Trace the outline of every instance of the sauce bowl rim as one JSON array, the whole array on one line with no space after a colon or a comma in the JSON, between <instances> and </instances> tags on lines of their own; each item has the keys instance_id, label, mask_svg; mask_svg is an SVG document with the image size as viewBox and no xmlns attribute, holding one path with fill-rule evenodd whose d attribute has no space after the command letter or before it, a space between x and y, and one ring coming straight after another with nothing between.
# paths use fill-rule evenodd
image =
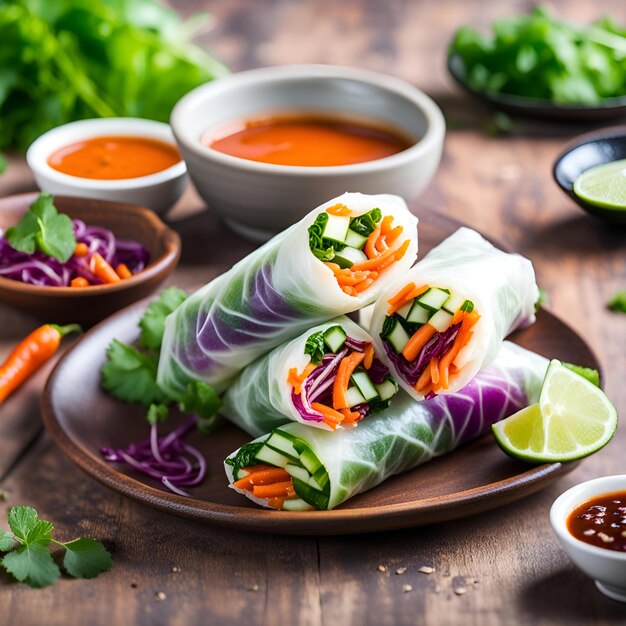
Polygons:
<instances>
[{"instance_id":1,"label":"sauce bowl rim","mask_svg":"<svg viewBox=\"0 0 626 626\"><path fill-rule=\"evenodd\" d=\"M424 153L425 154L445 136L445 120L442 112L433 99L420 89L401 79L374 71L351 67L319 64L297 64L295 65L273 66L239 72L193 89L179 100L172 112L170 123L177 142L200 157L239 170L281 176L303 176L307 177L330 176L340 176L375 172L391 169ZM352 164L329 166L310 166L280 165L250 160L222 153L203 144L200 139L209 131L210 126L201 130L195 135L181 128L183 124L182 120L214 96L229 91L235 93L239 87L317 80L316 79L352 80L373 88L402 97L421 112L426 122L426 133L408 148L395 154L379 159ZM249 113L253 115L269 109L257 109ZM398 130L407 130L398 125Z\"/></svg>"},{"instance_id":2,"label":"sauce bowl rim","mask_svg":"<svg viewBox=\"0 0 626 626\"><path fill-rule=\"evenodd\" d=\"M158 140L169 144L178 149L171 127L166 122L130 117L114 117L110 118L93 118L75 121L52 128L38 137L29 147L26 154L27 163L32 171L57 183L87 190L121 190L138 189L168 182L187 173L186 164L182 156L179 162L158 172L142 176L123 179L101 179L85 178L64 173L52 168L48 163L48 159L54 151L80 140L108 135L144 137ZM72 139L68 140L66 134L73 134Z\"/></svg>"}]
</instances>

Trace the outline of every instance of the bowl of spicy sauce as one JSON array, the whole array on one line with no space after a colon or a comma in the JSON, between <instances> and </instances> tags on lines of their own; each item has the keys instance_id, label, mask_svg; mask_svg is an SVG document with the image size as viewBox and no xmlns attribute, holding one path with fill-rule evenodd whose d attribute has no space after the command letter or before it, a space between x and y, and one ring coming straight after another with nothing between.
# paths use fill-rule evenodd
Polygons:
<instances>
[{"instance_id":1,"label":"bowl of spicy sauce","mask_svg":"<svg viewBox=\"0 0 626 626\"><path fill-rule=\"evenodd\" d=\"M131 203L149 207L158 213L163 213L179 199L187 184L187 169L175 143L170 127L165 123L133 118L104 118L106 119L83 120L58 127L42 135L32 144L27 153L27 161L40 188L51 193Z\"/></svg>"},{"instance_id":2,"label":"bowl of spicy sauce","mask_svg":"<svg viewBox=\"0 0 626 626\"><path fill-rule=\"evenodd\" d=\"M597 588L605 595L617 601L626 602L626 475L616 475L593 480L577 485L564 493L553 504L550 514L551 524L564 549L578 567L595 580Z\"/></svg>"}]
</instances>

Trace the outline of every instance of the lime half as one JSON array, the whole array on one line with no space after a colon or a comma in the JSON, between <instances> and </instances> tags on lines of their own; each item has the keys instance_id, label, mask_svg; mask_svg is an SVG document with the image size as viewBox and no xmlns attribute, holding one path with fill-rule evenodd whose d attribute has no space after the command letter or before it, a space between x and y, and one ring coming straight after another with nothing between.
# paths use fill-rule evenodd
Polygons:
<instances>
[{"instance_id":1,"label":"lime half","mask_svg":"<svg viewBox=\"0 0 626 626\"><path fill-rule=\"evenodd\" d=\"M549 365L540 395L539 403L531 405L492 426L497 442L508 455L532 462L555 462L576 460L592 454L608 443L616 431L618 419L615 408L602 390L578 374L565 367L558 360L553 360Z\"/></svg>"},{"instance_id":2,"label":"lime half","mask_svg":"<svg viewBox=\"0 0 626 626\"><path fill-rule=\"evenodd\" d=\"M576 180L573 187L574 193L583 200L596 206L612 209L626 209L626 158L593 167L583 172Z\"/></svg>"}]
</instances>

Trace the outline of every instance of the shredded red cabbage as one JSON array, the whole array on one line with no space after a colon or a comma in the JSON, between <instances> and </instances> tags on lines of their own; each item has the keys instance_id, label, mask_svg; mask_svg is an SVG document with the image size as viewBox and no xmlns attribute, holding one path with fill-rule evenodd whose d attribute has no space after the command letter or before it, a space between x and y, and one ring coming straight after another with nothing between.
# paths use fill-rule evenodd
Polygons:
<instances>
[{"instance_id":1,"label":"shredded red cabbage","mask_svg":"<svg viewBox=\"0 0 626 626\"><path fill-rule=\"evenodd\" d=\"M159 436L156 424L151 426L150 437L136 444L131 444L125 449L114 449L106 446L101 448L101 453L106 461L113 463L122 463L139 472L152 477L161 481L164 486L178 495L190 496L182 487L189 487L197 485L203 481L207 472L207 461L198 449L184 442L183 438L197 425L197 416L192 416L187 419L177 428L165 436Z\"/></svg>"},{"instance_id":2,"label":"shredded red cabbage","mask_svg":"<svg viewBox=\"0 0 626 626\"><path fill-rule=\"evenodd\" d=\"M384 347L390 360L394 365L397 372L409 385L414 386L422 373L433 358L441 358L452 346L461 326L461 322L450 327L441 333L436 332L426 345L423 347L418 356L414 361L408 362L402 354L398 354L387 340L383 340Z\"/></svg>"},{"instance_id":3,"label":"shredded red cabbage","mask_svg":"<svg viewBox=\"0 0 626 626\"><path fill-rule=\"evenodd\" d=\"M99 284L103 283L89 269L89 260L94 252L99 252L108 263L114 267L122 263L126 264L130 271L134 274L143 270L149 262L149 252L138 242L117 239L112 232L102 227L88 226L81 220L73 220L74 232L77 242L87 244L90 253L83 257L72 256L65 264L38 251L32 254L23 253L12 248L4 236L0 236L0 276L30 284L41 286L67 287L73 279L80 276L86 278L90 284Z\"/></svg>"}]
</instances>

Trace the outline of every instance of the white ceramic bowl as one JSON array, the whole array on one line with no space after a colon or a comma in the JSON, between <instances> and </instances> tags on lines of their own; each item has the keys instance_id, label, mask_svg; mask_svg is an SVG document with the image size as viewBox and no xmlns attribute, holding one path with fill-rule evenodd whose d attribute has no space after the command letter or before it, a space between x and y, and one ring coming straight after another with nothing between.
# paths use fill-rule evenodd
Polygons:
<instances>
[{"instance_id":1,"label":"white ceramic bowl","mask_svg":"<svg viewBox=\"0 0 626 626\"><path fill-rule=\"evenodd\" d=\"M172 114L171 125L195 186L210 208L221 216L232 228L253 239L262 240L294 223L318 205L347 191L372 194L389 193L401 195L409 202L418 196L434 176L441 157L446 125L441 111L429 97L410 84L389 76L359 69L317 65L298 65L266 68L237 73L194 89L179 101ZM396 128L416 141L410 148L389 157L367 162L341 166L311 167L277 165L247 160L213 150L201 142L208 130L218 129L234 120L266 114L296 112L351 117L378 121Z\"/></svg>"},{"instance_id":2,"label":"white ceramic bowl","mask_svg":"<svg viewBox=\"0 0 626 626\"><path fill-rule=\"evenodd\" d=\"M158 213L163 213L176 203L184 191L188 181L186 166L183 160L164 170L146 176L117 180L100 180L83 178L61 173L48 165L48 159L54 151L74 142L103 135L138 136L160 140L175 145L172 132L168 124L137 118L104 118L77 121L57 127L43 134L29 146L26 157L38 185L42 190L57 195L77 196L129 203L148 207Z\"/></svg>"},{"instance_id":3,"label":"white ceramic bowl","mask_svg":"<svg viewBox=\"0 0 626 626\"><path fill-rule=\"evenodd\" d=\"M567 529L566 522L569 515L576 507L586 501L599 495L622 491L626 491L626 475L615 475L592 480L576 485L561 495L552 505L550 513L550 519L552 526L564 549L574 562L581 570L594 579L597 587L603 594L615 600L626 602L626 553L597 547L574 538Z\"/></svg>"}]
</instances>

